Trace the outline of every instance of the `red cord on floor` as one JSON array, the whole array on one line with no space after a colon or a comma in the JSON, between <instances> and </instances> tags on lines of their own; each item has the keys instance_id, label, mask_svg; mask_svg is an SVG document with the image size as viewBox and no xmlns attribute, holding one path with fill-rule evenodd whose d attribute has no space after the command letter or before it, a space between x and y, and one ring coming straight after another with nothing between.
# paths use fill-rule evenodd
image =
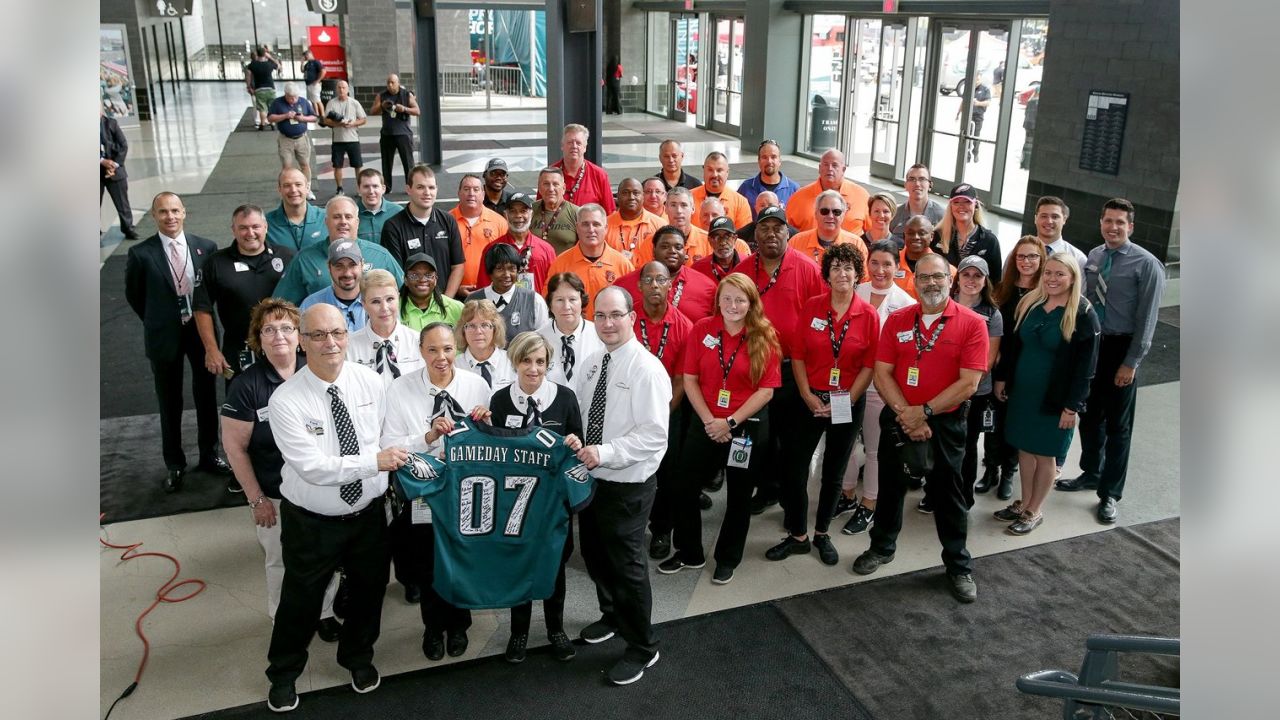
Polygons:
<instances>
[{"instance_id":1,"label":"red cord on floor","mask_svg":"<svg viewBox=\"0 0 1280 720\"><path fill-rule=\"evenodd\" d=\"M108 542L100 537L100 542L103 546L124 551L119 558L123 562L144 557L158 557L166 559L173 563L174 571L170 578L157 589L153 602L140 614L135 622L135 632L142 641L144 650L133 682L112 705L106 714L108 718L115 706L120 700L132 694L139 684L149 658L150 645L142 626L147 615L161 603L178 603L191 599L206 588L206 583L199 579L177 580L181 572L181 566L178 560L169 554L149 551L139 552L142 542L125 545L119 545ZM198 586L193 590L182 596L175 596L173 592L187 585ZM100 523L105 515L100 513L99 519Z\"/></svg>"}]
</instances>

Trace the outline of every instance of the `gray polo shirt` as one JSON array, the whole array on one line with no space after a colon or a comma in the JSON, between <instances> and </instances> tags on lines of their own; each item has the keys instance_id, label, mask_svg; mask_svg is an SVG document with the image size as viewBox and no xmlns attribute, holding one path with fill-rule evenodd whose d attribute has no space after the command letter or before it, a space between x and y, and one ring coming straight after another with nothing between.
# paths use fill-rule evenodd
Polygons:
<instances>
[{"instance_id":1,"label":"gray polo shirt","mask_svg":"<svg viewBox=\"0 0 1280 720\"><path fill-rule=\"evenodd\" d=\"M900 240L903 240L903 233L906 223L911 217L908 204L904 201L898 208L890 222L889 229L891 234ZM927 203L924 214L935 226L944 218L946 207L931 197Z\"/></svg>"},{"instance_id":2,"label":"gray polo shirt","mask_svg":"<svg viewBox=\"0 0 1280 720\"><path fill-rule=\"evenodd\" d=\"M366 112L358 101L350 97L344 102L335 97L329 101L325 108L325 113L336 112L347 120L357 120L366 117ZM343 142L359 142L358 128L347 128L339 126L331 128L333 134L332 141L336 143Z\"/></svg>"},{"instance_id":3,"label":"gray polo shirt","mask_svg":"<svg viewBox=\"0 0 1280 720\"><path fill-rule=\"evenodd\" d=\"M1098 291L1099 280L1109 249L1105 243L1092 249L1088 255L1085 270L1087 299L1094 304L1101 319L1102 335L1132 335L1133 339L1123 364L1136 370L1150 348L1165 281L1165 268L1151 253L1131 242L1127 241L1113 252L1104 302Z\"/></svg>"}]
</instances>

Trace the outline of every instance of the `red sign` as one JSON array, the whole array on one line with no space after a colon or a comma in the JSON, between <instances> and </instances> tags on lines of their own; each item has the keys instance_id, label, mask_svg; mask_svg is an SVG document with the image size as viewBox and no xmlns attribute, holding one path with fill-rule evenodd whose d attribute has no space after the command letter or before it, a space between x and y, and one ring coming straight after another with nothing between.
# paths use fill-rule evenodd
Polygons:
<instances>
[{"instance_id":1,"label":"red sign","mask_svg":"<svg viewBox=\"0 0 1280 720\"><path fill-rule=\"evenodd\" d=\"M340 43L339 29L335 26L309 26L308 31L309 47L314 55L324 66L326 79L348 79L347 72L345 50Z\"/></svg>"},{"instance_id":2,"label":"red sign","mask_svg":"<svg viewBox=\"0 0 1280 720\"><path fill-rule=\"evenodd\" d=\"M882 12L887 13L897 13L897 0L883 0L882 7Z\"/></svg>"}]
</instances>

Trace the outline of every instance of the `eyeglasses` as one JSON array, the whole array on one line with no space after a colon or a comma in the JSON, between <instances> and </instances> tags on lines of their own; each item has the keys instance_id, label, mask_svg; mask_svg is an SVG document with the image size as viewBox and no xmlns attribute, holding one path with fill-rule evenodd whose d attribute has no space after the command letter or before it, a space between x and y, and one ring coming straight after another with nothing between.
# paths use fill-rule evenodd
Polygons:
<instances>
[{"instance_id":1,"label":"eyeglasses","mask_svg":"<svg viewBox=\"0 0 1280 720\"><path fill-rule=\"evenodd\" d=\"M837 208L820 208L818 211L820 215L827 216L834 216L838 217L843 214L844 210Z\"/></svg>"},{"instance_id":2,"label":"eyeglasses","mask_svg":"<svg viewBox=\"0 0 1280 720\"><path fill-rule=\"evenodd\" d=\"M629 313L624 313L616 312L607 314L599 312L594 314L594 322L604 322L607 320L613 322L620 322L626 319Z\"/></svg>"},{"instance_id":3,"label":"eyeglasses","mask_svg":"<svg viewBox=\"0 0 1280 720\"><path fill-rule=\"evenodd\" d=\"M433 281L437 279L437 273L411 273L406 274L406 279L411 282L423 280Z\"/></svg>"},{"instance_id":4,"label":"eyeglasses","mask_svg":"<svg viewBox=\"0 0 1280 720\"><path fill-rule=\"evenodd\" d=\"M272 337L278 334L288 336L290 336L297 332L297 328L291 325L285 325L281 326L266 326L262 327L261 332L264 335Z\"/></svg>"},{"instance_id":5,"label":"eyeglasses","mask_svg":"<svg viewBox=\"0 0 1280 720\"><path fill-rule=\"evenodd\" d=\"M905 179L905 183L918 183L927 184L931 182L931 179L927 177L913 177L909 176Z\"/></svg>"},{"instance_id":6,"label":"eyeglasses","mask_svg":"<svg viewBox=\"0 0 1280 720\"><path fill-rule=\"evenodd\" d=\"M672 278L661 276L649 276L640 278L639 283L642 285L657 285L662 286L670 284Z\"/></svg>"},{"instance_id":7,"label":"eyeglasses","mask_svg":"<svg viewBox=\"0 0 1280 720\"><path fill-rule=\"evenodd\" d=\"M1031 254L1019 254L1015 255L1015 259L1020 262L1024 261L1028 262L1034 260L1038 260L1041 256L1037 253L1033 253Z\"/></svg>"},{"instance_id":8,"label":"eyeglasses","mask_svg":"<svg viewBox=\"0 0 1280 720\"><path fill-rule=\"evenodd\" d=\"M319 330L305 333L306 337L313 342L324 342L327 338L331 338L336 341L342 340L348 335L348 331L344 328L340 328L328 331Z\"/></svg>"},{"instance_id":9,"label":"eyeglasses","mask_svg":"<svg viewBox=\"0 0 1280 720\"><path fill-rule=\"evenodd\" d=\"M488 322L484 322L480 323L468 323L463 326L464 331L491 331L495 329L495 324Z\"/></svg>"},{"instance_id":10,"label":"eyeglasses","mask_svg":"<svg viewBox=\"0 0 1280 720\"><path fill-rule=\"evenodd\" d=\"M936 273L934 274L918 274L914 276L918 281L926 284L939 283L946 281L949 277L949 273Z\"/></svg>"}]
</instances>

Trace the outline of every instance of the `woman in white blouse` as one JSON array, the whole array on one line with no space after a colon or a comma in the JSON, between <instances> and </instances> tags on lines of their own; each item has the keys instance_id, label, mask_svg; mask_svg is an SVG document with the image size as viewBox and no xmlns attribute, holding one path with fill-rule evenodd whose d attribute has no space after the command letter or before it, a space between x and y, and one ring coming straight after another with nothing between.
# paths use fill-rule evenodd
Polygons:
<instances>
[{"instance_id":1,"label":"woman in white blouse","mask_svg":"<svg viewBox=\"0 0 1280 720\"><path fill-rule=\"evenodd\" d=\"M365 274L361 281L362 302L368 318L367 325L349 336L346 359L369 367L381 375L388 387L396 377L421 369L424 362L418 349L419 334L399 321L400 293L394 277L386 270L374 269Z\"/></svg>"},{"instance_id":2,"label":"woman in white blouse","mask_svg":"<svg viewBox=\"0 0 1280 720\"><path fill-rule=\"evenodd\" d=\"M550 308L551 317L537 332L549 342L554 352L547 376L550 381L571 387L575 384L576 371L586 359L596 352L604 349L604 345L598 338L593 323L583 317L582 311L588 300L584 284L575 273L560 273L548 279L547 302Z\"/></svg>"},{"instance_id":3,"label":"woman in white blouse","mask_svg":"<svg viewBox=\"0 0 1280 720\"><path fill-rule=\"evenodd\" d=\"M487 299L467 300L454 332L458 353L456 363L458 368L471 371L481 376L493 392L511 384L515 379L515 373L504 348L507 340L505 323L494 303Z\"/></svg>"}]
</instances>

